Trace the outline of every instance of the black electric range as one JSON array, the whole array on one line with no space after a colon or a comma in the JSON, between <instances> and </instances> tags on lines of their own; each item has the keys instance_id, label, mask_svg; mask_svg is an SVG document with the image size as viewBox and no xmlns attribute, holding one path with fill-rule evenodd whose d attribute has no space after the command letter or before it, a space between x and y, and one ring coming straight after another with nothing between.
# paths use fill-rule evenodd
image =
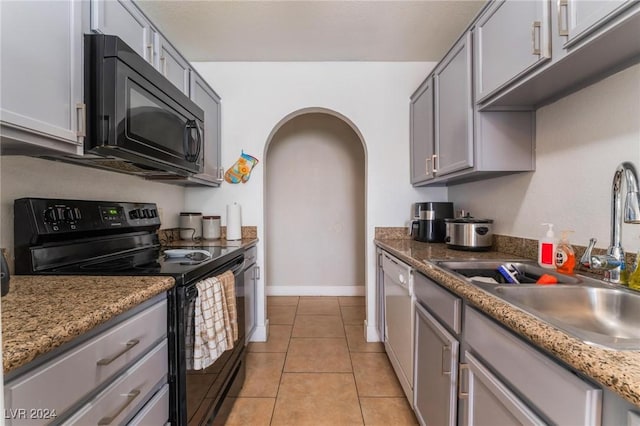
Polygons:
<instances>
[{"instance_id":1,"label":"black electric range","mask_svg":"<svg viewBox=\"0 0 640 426\"><path fill-rule=\"evenodd\" d=\"M230 390L242 385L245 372L244 286L243 277L244 256L242 247L162 247L156 232L161 225L157 207L154 203L141 203L30 198L23 198L14 201L15 274L20 275L59 275L172 276L177 285L168 292L169 375L170 393L169 421L173 425L207 424L215 417L217 421L223 421L218 414ZM187 361L188 334L192 329L194 305L198 294L197 283L201 280L228 271L234 273L239 335L234 347L228 350L211 366L203 370L193 371ZM199 251L195 256L168 257L165 252L172 249Z\"/></svg>"}]
</instances>

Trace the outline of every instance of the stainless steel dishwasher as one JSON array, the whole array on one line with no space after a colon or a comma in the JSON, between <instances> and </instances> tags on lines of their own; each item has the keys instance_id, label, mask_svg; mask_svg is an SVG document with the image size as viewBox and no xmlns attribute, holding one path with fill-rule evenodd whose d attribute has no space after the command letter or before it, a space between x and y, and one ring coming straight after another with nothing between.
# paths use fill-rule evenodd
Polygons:
<instances>
[{"instance_id":1,"label":"stainless steel dishwasher","mask_svg":"<svg viewBox=\"0 0 640 426\"><path fill-rule=\"evenodd\" d=\"M385 322L385 349L409 403L413 406L413 343L415 307L412 301L413 297L413 269L388 253L382 252L382 265L384 276Z\"/></svg>"}]
</instances>

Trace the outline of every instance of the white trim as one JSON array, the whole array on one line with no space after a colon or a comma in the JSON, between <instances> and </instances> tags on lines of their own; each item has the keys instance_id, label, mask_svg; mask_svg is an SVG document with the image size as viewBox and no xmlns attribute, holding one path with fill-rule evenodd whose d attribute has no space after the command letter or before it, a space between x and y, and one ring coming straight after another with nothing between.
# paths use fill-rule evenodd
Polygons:
<instances>
[{"instance_id":1,"label":"white trim","mask_svg":"<svg viewBox=\"0 0 640 426\"><path fill-rule=\"evenodd\" d=\"M365 286L308 286L298 285L296 286L266 286L266 292L267 296L365 296Z\"/></svg>"},{"instance_id":2,"label":"white trim","mask_svg":"<svg viewBox=\"0 0 640 426\"><path fill-rule=\"evenodd\" d=\"M381 342L382 340L379 334L375 323L373 324L365 320L364 326L366 327L364 328L365 334L365 341L368 342Z\"/></svg>"},{"instance_id":3,"label":"white trim","mask_svg":"<svg viewBox=\"0 0 640 426\"><path fill-rule=\"evenodd\" d=\"M268 318L265 322L265 325L261 326L256 326L256 327L254 331L249 340L251 342L267 342L269 333L269 322Z\"/></svg>"}]
</instances>

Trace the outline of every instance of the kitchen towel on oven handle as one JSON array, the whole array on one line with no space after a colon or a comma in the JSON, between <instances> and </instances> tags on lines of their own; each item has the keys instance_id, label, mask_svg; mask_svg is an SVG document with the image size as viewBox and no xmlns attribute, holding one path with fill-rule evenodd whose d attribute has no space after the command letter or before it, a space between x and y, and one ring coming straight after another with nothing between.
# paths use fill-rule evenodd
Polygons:
<instances>
[{"instance_id":1,"label":"kitchen towel on oven handle","mask_svg":"<svg viewBox=\"0 0 640 426\"><path fill-rule=\"evenodd\" d=\"M197 283L198 295L195 302L194 316L193 369L198 370L204 369L213 364L220 355L225 351L233 348L233 343L237 338L238 331L237 322L237 309L235 301L235 280L233 275L230 271L221 275L203 280ZM192 353L187 347L187 365L190 366L191 362L188 357Z\"/></svg>"}]
</instances>

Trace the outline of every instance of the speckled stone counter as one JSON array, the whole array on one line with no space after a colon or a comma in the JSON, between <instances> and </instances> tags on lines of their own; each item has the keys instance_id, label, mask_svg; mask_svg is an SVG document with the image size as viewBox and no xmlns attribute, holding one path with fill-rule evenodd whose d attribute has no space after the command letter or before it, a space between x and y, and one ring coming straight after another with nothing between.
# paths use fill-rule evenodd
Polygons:
<instances>
[{"instance_id":1,"label":"speckled stone counter","mask_svg":"<svg viewBox=\"0 0 640 426\"><path fill-rule=\"evenodd\" d=\"M501 323L535 345L634 404L640 407L640 351L611 350L589 345L518 309L473 285L435 266L430 260L458 260L519 258L504 253L494 252L467 252L448 249L445 244L428 244L406 239L390 240L377 239L375 244L389 252L456 294L462 297L470 304Z\"/></svg>"},{"instance_id":2,"label":"speckled stone counter","mask_svg":"<svg viewBox=\"0 0 640 426\"><path fill-rule=\"evenodd\" d=\"M78 276L15 276L11 276L10 293L1 299L3 368L5 374L66 343L116 316L173 287L175 283L172 277Z\"/></svg>"}]
</instances>

